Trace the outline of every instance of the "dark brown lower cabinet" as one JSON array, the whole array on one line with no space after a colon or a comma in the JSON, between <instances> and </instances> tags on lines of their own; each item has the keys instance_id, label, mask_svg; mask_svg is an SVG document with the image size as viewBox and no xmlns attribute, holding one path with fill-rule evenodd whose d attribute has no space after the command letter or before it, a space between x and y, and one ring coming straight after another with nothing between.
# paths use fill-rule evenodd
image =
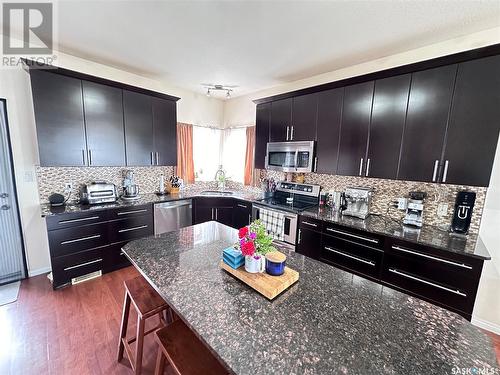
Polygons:
<instances>
[{"instance_id":1,"label":"dark brown lower cabinet","mask_svg":"<svg viewBox=\"0 0 500 375\"><path fill-rule=\"evenodd\" d=\"M252 207L251 203L231 198L215 198L210 197L206 198L196 198L194 201L194 220L195 224L198 224L212 220L232 227L238 229L250 223L251 221L251 211Z\"/></svg>"},{"instance_id":2,"label":"dark brown lower cabinet","mask_svg":"<svg viewBox=\"0 0 500 375\"><path fill-rule=\"evenodd\" d=\"M252 220L252 207L251 203L237 200L235 200L234 205L233 214L233 218L232 227L238 229L250 224Z\"/></svg>"}]
</instances>

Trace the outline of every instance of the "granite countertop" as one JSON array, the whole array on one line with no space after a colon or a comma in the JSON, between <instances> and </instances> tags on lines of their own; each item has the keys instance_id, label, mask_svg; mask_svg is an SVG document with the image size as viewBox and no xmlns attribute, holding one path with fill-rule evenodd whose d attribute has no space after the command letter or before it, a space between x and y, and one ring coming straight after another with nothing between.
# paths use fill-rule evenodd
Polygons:
<instances>
[{"instance_id":1,"label":"granite countertop","mask_svg":"<svg viewBox=\"0 0 500 375\"><path fill-rule=\"evenodd\" d=\"M181 317L232 372L239 374L324 374L328 373L373 374L451 374L454 369L485 369L493 374L499 371L491 338L459 315L362 278L287 250L287 265L301 273L299 281L271 302L222 270L219 265L222 249L236 242L237 231L216 222L208 222L158 236L133 241L124 246L123 251L136 267Z\"/></svg>"},{"instance_id":2,"label":"granite countertop","mask_svg":"<svg viewBox=\"0 0 500 375\"><path fill-rule=\"evenodd\" d=\"M429 246L459 254L476 257L481 259L488 260L492 258L480 237L476 234L470 234L466 236L457 236L433 226L424 224L420 229L406 226L388 217L377 215L370 215L364 220L358 218L347 216L343 216L329 208L320 208L316 207L301 212L302 215L360 230L383 235L415 243Z\"/></svg>"},{"instance_id":3,"label":"granite countertop","mask_svg":"<svg viewBox=\"0 0 500 375\"><path fill-rule=\"evenodd\" d=\"M75 202L59 207L50 207L49 203L41 205L41 216L43 217L55 215L89 211L96 210L103 210L124 207L134 206L166 202L192 198L200 196L206 197L229 198L238 199L251 202L262 198L262 193L258 193L250 191L236 190L228 189L224 191L230 191L234 193L228 196L212 195L200 195L201 192L206 191L214 191L217 189L191 189L183 191L177 194L158 195L154 193L141 194L139 199L132 201L126 201L119 199L115 202L103 204L89 205L83 205Z\"/></svg>"}]
</instances>

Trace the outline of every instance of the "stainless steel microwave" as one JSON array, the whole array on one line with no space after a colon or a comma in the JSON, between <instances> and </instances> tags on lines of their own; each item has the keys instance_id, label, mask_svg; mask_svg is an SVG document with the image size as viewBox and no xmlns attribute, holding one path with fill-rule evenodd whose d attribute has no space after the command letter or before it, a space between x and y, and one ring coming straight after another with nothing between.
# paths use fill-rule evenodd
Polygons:
<instances>
[{"instance_id":1,"label":"stainless steel microwave","mask_svg":"<svg viewBox=\"0 0 500 375\"><path fill-rule=\"evenodd\" d=\"M315 141L297 141L295 142L271 142L267 143L267 151L265 161L265 168L267 169L288 172L298 172L305 173L313 171L315 145Z\"/></svg>"}]
</instances>

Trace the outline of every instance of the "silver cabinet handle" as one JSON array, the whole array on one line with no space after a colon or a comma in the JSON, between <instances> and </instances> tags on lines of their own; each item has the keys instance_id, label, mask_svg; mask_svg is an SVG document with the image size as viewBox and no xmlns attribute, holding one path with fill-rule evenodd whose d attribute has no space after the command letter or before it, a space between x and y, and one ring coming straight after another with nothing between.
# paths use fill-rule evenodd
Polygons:
<instances>
[{"instance_id":1,"label":"silver cabinet handle","mask_svg":"<svg viewBox=\"0 0 500 375\"><path fill-rule=\"evenodd\" d=\"M287 126L286 129L286 139L288 142L289 138L289 126Z\"/></svg>"},{"instance_id":2,"label":"silver cabinet handle","mask_svg":"<svg viewBox=\"0 0 500 375\"><path fill-rule=\"evenodd\" d=\"M371 159L369 157L367 160L366 171L365 176L368 177L369 175L370 163Z\"/></svg>"},{"instance_id":3,"label":"silver cabinet handle","mask_svg":"<svg viewBox=\"0 0 500 375\"><path fill-rule=\"evenodd\" d=\"M215 209L211 208L211 220L214 220L214 210Z\"/></svg>"},{"instance_id":4,"label":"silver cabinet handle","mask_svg":"<svg viewBox=\"0 0 500 375\"><path fill-rule=\"evenodd\" d=\"M86 150L82 149L82 159L83 165L86 165L85 156L85 151Z\"/></svg>"},{"instance_id":5,"label":"silver cabinet handle","mask_svg":"<svg viewBox=\"0 0 500 375\"><path fill-rule=\"evenodd\" d=\"M159 152L156 152L156 164L158 167L159 163Z\"/></svg>"},{"instance_id":6,"label":"silver cabinet handle","mask_svg":"<svg viewBox=\"0 0 500 375\"><path fill-rule=\"evenodd\" d=\"M357 261L362 263L367 264L371 266L375 266L375 262L366 260L349 254L333 249L329 247L325 246L324 248L329 251L343 256Z\"/></svg>"},{"instance_id":7,"label":"silver cabinet handle","mask_svg":"<svg viewBox=\"0 0 500 375\"><path fill-rule=\"evenodd\" d=\"M436 284L416 277L399 271L396 269L389 269L389 272L391 272L406 278L438 288L464 297L467 297L467 295L457 289L457 290L442 286L443 285Z\"/></svg>"},{"instance_id":8,"label":"silver cabinet handle","mask_svg":"<svg viewBox=\"0 0 500 375\"><path fill-rule=\"evenodd\" d=\"M316 155L315 159L314 170L314 172L317 172L317 168L318 158Z\"/></svg>"},{"instance_id":9,"label":"silver cabinet handle","mask_svg":"<svg viewBox=\"0 0 500 375\"><path fill-rule=\"evenodd\" d=\"M305 221L300 222L302 223L313 227L317 227L319 225Z\"/></svg>"},{"instance_id":10,"label":"silver cabinet handle","mask_svg":"<svg viewBox=\"0 0 500 375\"><path fill-rule=\"evenodd\" d=\"M90 220L98 219L101 217L97 216L93 216L91 217L81 218L77 219L63 220L58 222L58 224L62 224L69 223L85 221Z\"/></svg>"},{"instance_id":11,"label":"silver cabinet handle","mask_svg":"<svg viewBox=\"0 0 500 375\"><path fill-rule=\"evenodd\" d=\"M125 215L137 213L145 212L149 211L146 209L142 209L138 210L126 211L118 212L117 215L122 216L120 215Z\"/></svg>"},{"instance_id":12,"label":"silver cabinet handle","mask_svg":"<svg viewBox=\"0 0 500 375\"><path fill-rule=\"evenodd\" d=\"M122 233L131 231L143 229L148 227L148 225L141 225L143 226L139 226L131 228L124 229L118 230L118 233Z\"/></svg>"},{"instance_id":13,"label":"silver cabinet handle","mask_svg":"<svg viewBox=\"0 0 500 375\"><path fill-rule=\"evenodd\" d=\"M327 227L326 230L332 232L354 238L374 243L379 243L379 240L365 237L342 231Z\"/></svg>"},{"instance_id":14,"label":"silver cabinet handle","mask_svg":"<svg viewBox=\"0 0 500 375\"><path fill-rule=\"evenodd\" d=\"M391 247L392 249L400 251L414 255L430 259L459 267L460 267L471 270L473 268L472 267L463 263L459 263L452 261L447 260L429 255L403 248L399 246L396 246L392 245Z\"/></svg>"},{"instance_id":15,"label":"silver cabinet handle","mask_svg":"<svg viewBox=\"0 0 500 375\"><path fill-rule=\"evenodd\" d=\"M81 238L70 240L62 241L61 244L62 245L79 242L88 240L93 239L99 238L102 236L99 234L97 235L89 236Z\"/></svg>"},{"instance_id":16,"label":"silver cabinet handle","mask_svg":"<svg viewBox=\"0 0 500 375\"><path fill-rule=\"evenodd\" d=\"M359 175L360 176L362 176L362 172L363 164L364 159L362 157L360 160Z\"/></svg>"},{"instance_id":17,"label":"silver cabinet handle","mask_svg":"<svg viewBox=\"0 0 500 375\"><path fill-rule=\"evenodd\" d=\"M302 243L301 242L301 231L299 228L298 235L298 244Z\"/></svg>"},{"instance_id":18,"label":"silver cabinet handle","mask_svg":"<svg viewBox=\"0 0 500 375\"><path fill-rule=\"evenodd\" d=\"M445 162L443 176L442 181L443 183L446 182L448 170L449 165L449 161L447 159Z\"/></svg>"},{"instance_id":19,"label":"silver cabinet handle","mask_svg":"<svg viewBox=\"0 0 500 375\"><path fill-rule=\"evenodd\" d=\"M433 172L432 178L432 182L436 182L438 166L439 164L439 160L435 160Z\"/></svg>"},{"instance_id":20,"label":"silver cabinet handle","mask_svg":"<svg viewBox=\"0 0 500 375\"><path fill-rule=\"evenodd\" d=\"M92 165L92 152L89 148L88 152L88 156L89 166Z\"/></svg>"},{"instance_id":21,"label":"silver cabinet handle","mask_svg":"<svg viewBox=\"0 0 500 375\"><path fill-rule=\"evenodd\" d=\"M154 153L152 152L150 152L151 161L151 165L154 165L154 155L153 157Z\"/></svg>"},{"instance_id":22,"label":"silver cabinet handle","mask_svg":"<svg viewBox=\"0 0 500 375\"><path fill-rule=\"evenodd\" d=\"M237 206L243 208L247 209L249 207L245 206L247 205L237 204Z\"/></svg>"},{"instance_id":23,"label":"silver cabinet handle","mask_svg":"<svg viewBox=\"0 0 500 375\"><path fill-rule=\"evenodd\" d=\"M101 262L104 260L101 258L95 260L87 262L77 265L64 268L64 271L68 271L69 270L79 268L88 265L100 262Z\"/></svg>"},{"instance_id":24,"label":"silver cabinet handle","mask_svg":"<svg viewBox=\"0 0 500 375\"><path fill-rule=\"evenodd\" d=\"M294 126L291 126L290 140L293 140L294 136Z\"/></svg>"},{"instance_id":25,"label":"silver cabinet handle","mask_svg":"<svg viewBox=\"0 0 500 375\"><path fill-rule=\"evenodd\" d=\"M219 209L215 208L215 219L217 222L218 218L218 210Z\"/></svg>"}]
</instances>

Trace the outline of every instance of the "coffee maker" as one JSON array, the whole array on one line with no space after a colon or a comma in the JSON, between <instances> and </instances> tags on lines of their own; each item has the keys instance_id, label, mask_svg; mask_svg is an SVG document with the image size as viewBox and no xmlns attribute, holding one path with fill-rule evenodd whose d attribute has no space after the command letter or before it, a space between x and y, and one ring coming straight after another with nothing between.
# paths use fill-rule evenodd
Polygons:
<instances>
[{"instance_id":1,"label":"coffee maker","mask_svg":"<svg viewBox=\"0 0 500 375\"><path fill-rule=\"evenodd\" d=\"M374 191L372 188L356 187L348 187L345 191L342 198L342 203L340 206L343 215L356 217L362 219L366 219L369 214L372 196Z\"/></svg>"},{"instance_id":2,"label":"coffee maker","mask_svg":"<svg viewBox=\"0 0 500 375\"><path fill-rule=\"evenodd\" d=\"M455 208L451 226L452 233L464 234L463 235L467 234L470 225L472 214L473 209L476 197L476 195L474 192L460 191L457 195L455 203Z\"/></svg>"},{"instance_id":3,"label":"coffee maker","mask_svg":"<svg viewBox=\"0 0 500 375\"><path fill-rule=\"evenodd\" d=\"M135 182L134 176L134 172L130 170L127 170L124 175L123 180L123 195L120 197L124 200L135 200L140 198L139 195L139 187Z\"/></svg>"},{"instance_id":4,"label":"coffee maker","mask_svg":"<svg viewBox=\"0 0 500 375\"><path fill-rule=\"evenodd\" d=\"M423 224L423 202L428 193L425 192L409 192L409 200L407 205L406 214L403 220L403 224L414 226L420 228Z\"/></svg>"}]
</instances>

